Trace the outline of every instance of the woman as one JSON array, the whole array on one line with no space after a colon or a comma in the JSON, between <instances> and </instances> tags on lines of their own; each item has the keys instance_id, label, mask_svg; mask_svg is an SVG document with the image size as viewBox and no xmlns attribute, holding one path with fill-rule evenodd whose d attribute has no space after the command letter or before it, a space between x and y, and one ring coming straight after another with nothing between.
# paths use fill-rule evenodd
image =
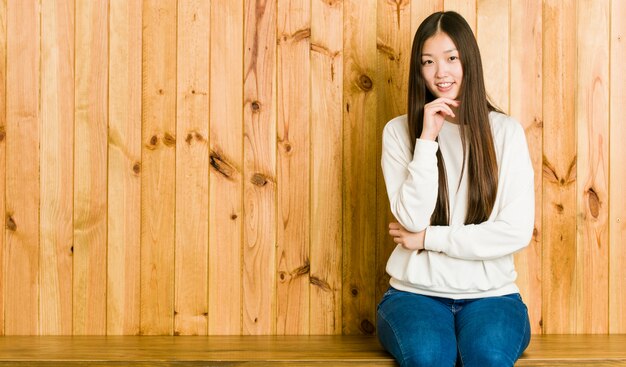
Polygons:
<instances>
[{"instance_id":1,"label":"woman","mask_svg":"<svg viewBox=\"0 0 626 367\"><path fill-rule=\"evenodd\" d=\"M391 120L385 127L383 137L382 166L392 212L399 223L389 224L389 232L397 245L387 263L391 286L378 306L378 335L382 344L402 366L513 366L530 341L530 328L527 310L516 287L513 254L527 246L531 238L534 221L534 190L533 171L523 129L518 122L498 111L487 99L479 50L471 29L465 20L456 12L438 12L425 19L418 29L413 42L409 77L408 114Z\"/></svg>"}]
</instances>

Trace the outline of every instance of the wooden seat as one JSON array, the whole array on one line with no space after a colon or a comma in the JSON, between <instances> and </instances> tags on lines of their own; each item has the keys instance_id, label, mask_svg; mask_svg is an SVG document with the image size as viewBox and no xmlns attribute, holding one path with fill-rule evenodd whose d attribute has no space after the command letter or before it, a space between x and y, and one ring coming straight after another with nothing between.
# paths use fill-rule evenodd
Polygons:
<instances>
[{"instance_id":1,"label":"wooden seat","mask_svg":"<svg viewBox=\"0 0 626 367\"><path fill-rule=\"evenodd\" d=\"M216 336L204 337L182 336L66 336L5 336L0 338L0 366L31 366L35 365L56 366L104 366L108 365L125 366L239 366L396 366L395 362L380 346L375 337L357 336ZM559 335L541 336L534 336L530 346L516 366L626 366L626 335Z\"/></svg>"}]
</instances>

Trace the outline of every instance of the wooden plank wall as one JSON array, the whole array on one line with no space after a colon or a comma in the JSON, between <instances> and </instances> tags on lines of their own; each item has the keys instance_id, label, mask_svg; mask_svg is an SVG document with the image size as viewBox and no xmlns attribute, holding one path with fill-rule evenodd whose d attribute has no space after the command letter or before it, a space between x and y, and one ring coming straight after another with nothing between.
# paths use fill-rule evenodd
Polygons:
<instances>
[{"instance_id":1,"label":"wooden plank wall","mask_svg":"<svg viewBox=\"0 0 626 367\"><path fill-rule=\"evenodd\" d=\"M387 234L387 223L392 220L380 168L381 133L386 121L406 111L407 78L413 34L422 20L435 10L457 10L467 18L481 46L487 89L492 100L524 125L535 171L536 207L535 231L529 247L517 255L518 283L528 305L534 333L626 333L626 196L621 188L626 180L625 145L626 75L620 61L626 58L626 0L211 0L0 0L0 210L5 223L0 228L0 334L62 335L375 334L375 305L387 287L386 260L394 246Z\"/></svg>"}]
</instances>

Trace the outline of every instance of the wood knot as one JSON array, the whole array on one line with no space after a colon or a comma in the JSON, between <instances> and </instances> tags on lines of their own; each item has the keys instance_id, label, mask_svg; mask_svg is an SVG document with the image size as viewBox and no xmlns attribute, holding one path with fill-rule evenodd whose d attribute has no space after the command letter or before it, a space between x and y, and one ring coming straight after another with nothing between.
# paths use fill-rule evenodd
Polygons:
<instances>
[{"instance_id":1,"label":"wood knot","mask_svg":"<svg viewBox=\"0 0 626 367\"><path fill-rule=\"evenodd\" d=\"M11 215L7 215L6 222L6 228L11 231L15 231L17 230L17 226L15 222L15 221Z\"/></svg>"},{"instance_id":2,"label":"wood knot","mask_svg":"<svg viewBox=\"0 0 626 367\"><path fill-rule=\"evenodd\" d=\"M535 228L537 227L533 228L533 232L532 236L535 238L537 238L537 237L539 233L537 228Z\"/></svg>"},{"instance_id":3,"label":"wood knot","mask_svg":"<svg viewBox=\"0 0 626 367\"><path fill-rule=\"evenodd\" d=\"M279 272L279 277L281 282L283 282L285 280L286 276L285 272L284 271L280 271L282 272Z\"/></svg>"},{"instance_id":4,"label":"wood knot","mask_svg":"<svg viewBox=\"0 0 626 367\"><path fill-rule=\"evenodd\" d=\"M564 209L564 206L560 203L556 203L555 206L556 209L559 214L563 213Z\"/></svg>"},{"instance_id":5,"label":"wood knot","mask_svg":"<svg viewBox=\"0 0 626 367\"><path fill-rule=\"evenodd\" d=\"M175 137L170 134L166 132L164 135L163 140L164 144L169 147L171 147L175 146L176 141Z\"/></svg>"},{"instance_id":6,"label":"wood knot","mask_svg":"<svg viewBox=\"0 0 626 367\"><path fill-rule=\"evenodd\" d=\"M159 140L157 135L153 135L150 139L149 142L146 147L151 150L152 150L156 149Z\"/></svg>"},{"instance_id":7,"label":"wood knot","mask_svg":"<svg viewBox=\"0 0 626 367\"><path fill-rule=\"evenodd\" d=\"M373 335L375 332L375 328L374 326L369 320L365 319L361 321L360 328L360 329L364 334L369 335Z\"/></svg>"},{"instance_id":8,"label":"wood knot","mask_svg":"<svg viewBox=\"0 0 626 367\"><path fill-rule=\"evenodd\" d=\"M589 209L591 214L594 218L598 218L599 214L600 206L601 204L598 195L593 188L594 187L592 187L587 190L588 197Z\"/></svg>"},{"instance_id":9,"label":"wood knot","mask_svg":"<svg viewBox=\"0 0 626 367\"><path fill-rule=\"evenodd\" d=\"M185 139L185 142L189 145L191 144L193 140L197 141L198 142L204 142L205 140L203 136L199 133L195 131L190 131L187 135Z\"/></svg>"},{"instance_id":10,"label":"wood knot","mask_svg":"<svg viewBox=\"0 0 626 367\"><path fill-rule=\"evenodd\" d=\"M358 77L358 84L359 88L366 92L371 90L373 86L373 83L370 77L364 74Z\"/></svg>"},{"instance_id":11,"label":"wood knot","mask_svg":"<svg viewBox=\"0 0 626 367\"><path fill-rule=\"evenodd\" d=\"M133 166L132 169L135 174L139 174L141 171L141 164L140 162L136 162Z\"/></svg>"},{"instance_id":12,"label":"wood knot","mask_svg":"<svg viewBox=\"0 0 626 367\"><path fill-rule=\"evenodd\" d=\"M223 176L228 179L232 179L235 171L235 168L226 161L219 153L215 151L210 151L210 164L212 168Z\"/></svg>"},{"instance_id":13,"label":"wood knot","mask_svg":"<svg viewBox=\"0 0 626 367\"><path fill-rule=\"evenodd\" d=\"M5 137L6 137L6 133L5 128L4 126L0 126L0 142L4 141Z\"/></svg>"},{"instance_id":14,"label":"wood knot","mask_svg":"<svg viewBox=\"0 0 626 367\"><path fill-rule=\"evenodd\" d=\"M158 92L159 95L164 95L164 90L163 89L159 89Z\"/></svg>"},{"instance_id":15,"label":"wood knot","mask_svg":"<svg viewBox=\"0 0 626 367\"><path fill-rule=\"evenodd\" d=\"M231 220L235 220L239 217L235 214L233 214L230 216Z\"/></svg>"},{"instance_id":16,"label":"wood knot","mask_svg":"<svg viewBox=\"0 0 626 367\"><path fill-rule=\"evenodd\" d=\"M356 295L357 297L359 292L357 288L352 288L350 292L351 292L352 296L356 297Z\"/></svg>"},{"instance_id":17,"label":"wood knot","mask_svg":"<svg viewBox=\"0 0 626 367\"><path fill-rule=\"evenodd\" d=\"M260 109L260 103L257 101L253 101L251 104L252 111L254 112L258 112Z\"/></svg>"},{"instance_id":18,"label":"wood knot","mask_svg":"<svg viewBox=\"0 0 626 367\"><path fill-rule=\"evenodd\" d=\"M252 177L250 182L256 186L261 187L265 186L268 182L267 176L264 175L259 173L255 173Z\"/></svg>"},{"instance_id":19,"label":"wood knot","mask_svg":"<svg viewBox=\"0 0 626 367\"><path fill-rule=\"evenodd\" d=\"M329 283L323 280L316 276L312 275L310 275L309 280L310 284L311 284L317 287L321 290L325 292L331 292L332 288Z\"/></svg>"}]
</instances>

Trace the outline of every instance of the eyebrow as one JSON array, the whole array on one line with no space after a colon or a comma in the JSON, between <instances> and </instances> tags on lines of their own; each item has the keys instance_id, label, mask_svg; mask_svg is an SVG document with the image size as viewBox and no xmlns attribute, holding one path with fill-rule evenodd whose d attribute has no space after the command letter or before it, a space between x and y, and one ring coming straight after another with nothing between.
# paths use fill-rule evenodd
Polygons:
<instances>
[{"instance_id":1,"label":"eyebrow","mask_svg":"<svg viewBox=\"0 0 626 367\"><path fill-rule=\"evenodd\" d=\"M444 53L449 53L455 51L459 51L456 49L452 49L444 51ZM421 56L433 56L432 54L424 53L422 53Z\"/></svg>"}]
</instances>

